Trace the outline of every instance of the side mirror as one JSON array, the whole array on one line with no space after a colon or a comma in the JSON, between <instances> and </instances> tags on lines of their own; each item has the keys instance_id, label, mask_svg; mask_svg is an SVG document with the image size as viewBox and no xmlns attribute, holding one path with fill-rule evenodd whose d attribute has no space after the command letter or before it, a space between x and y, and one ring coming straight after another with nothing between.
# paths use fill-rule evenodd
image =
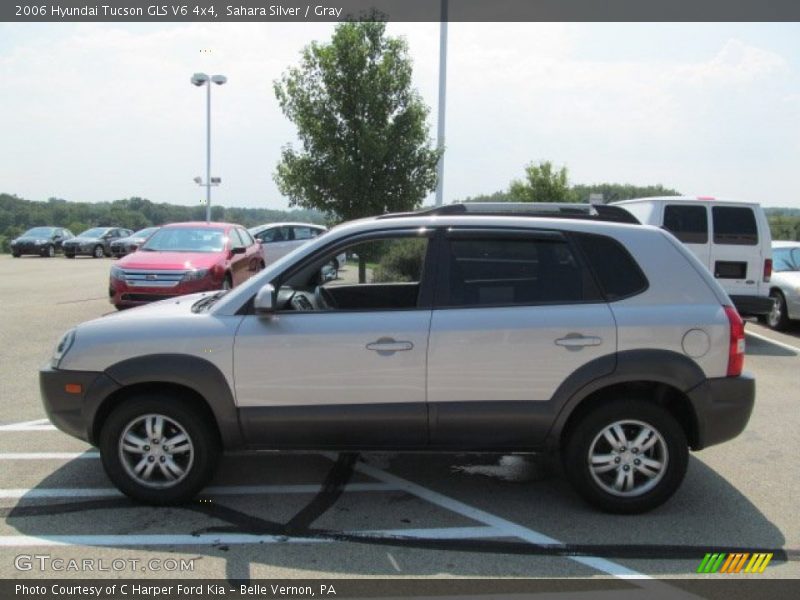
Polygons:
<instances>
[{"instance_id":1,"label":"side mirror","mask_svg":"<svg viewBox=\"0 0 800 600\"><path fill-rule=\"evenodd\" d=\"M260 288L255 297L254 302L254 310L257 315L270 315L274 313L276 309L277 297L276 290L272 284L266 284Z\"/></svg>"},{"instance_id":2,"label":"side mirror","mask_svg":"<svg viewBox=\"0 0 800 600\"><path fill-rule=\"evenodd\" d=\"M231 255L243 254L246 252L246 248L242 246L239 246L231 248Z\"/></svg>"}]
</instances>

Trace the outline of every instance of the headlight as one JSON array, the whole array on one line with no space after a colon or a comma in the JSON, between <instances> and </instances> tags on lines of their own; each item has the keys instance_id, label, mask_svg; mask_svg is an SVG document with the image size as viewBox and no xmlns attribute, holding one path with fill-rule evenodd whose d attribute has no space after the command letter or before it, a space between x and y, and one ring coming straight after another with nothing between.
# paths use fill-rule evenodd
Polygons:
<instances>
[{"instance_id":1,"label":"headlight","mask_svg":"<svg viewBox=\"0 0 800 600\"><path fill-rule=\"evenodd\" d=\"M116 266L112 266L110 270L110 277L114 279L125 281L125 275L124 270Z\"/></svg>"},{"instance_id":2,"label":"headlight","mask_svg":"<svg viewBox=\"0 0 800 600\"><path fill-rule=\"evenodd\" d=\"M197 270L188 271L184 276L182 281L191 281L198 280L202 279L206 277L209 271L208 269L195 269Z\"/></svg>"},{"instance_id":3,"label":"headlight","mask_svg":"<svg viewBox=\"0 0 800 600\"><path fill-rule=\"evenodd\" d=\"M71 329L62 336L53 353L51 364L52 368L58 368L63 358L67 353L73 344L75 337L75 329Z\"/></svg>"}]
</instances>

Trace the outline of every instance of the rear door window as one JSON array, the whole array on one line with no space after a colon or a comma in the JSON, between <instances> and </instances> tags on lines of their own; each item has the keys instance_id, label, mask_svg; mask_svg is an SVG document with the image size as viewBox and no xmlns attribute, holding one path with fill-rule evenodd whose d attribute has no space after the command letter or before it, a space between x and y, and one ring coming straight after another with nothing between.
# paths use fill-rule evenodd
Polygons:
<instances>
[{"instance_id":1,"label":"rear door window","mask_svg":"<svg viewBox=\"0 0 800 600\"><path fill-rule=\"evenodd\" d=\"M738 245L757 245L759 242L756 222L753 210L749 207L712 206L713 229L714 233L713 239L715 244Z\"/></svg>"},{"instance_id":2,"label":"rear door window","mask_svg":"<svg viewBox=\"0 0 800 600\"><path fill-rule=\"evenodd\" d=\"M683 205L666 205L664 215L664 227L683 243L704 244L708 242L708 220L706 207L701 205L697 206Z\"/></svg>"},{"instance_id":3,"label":"rear door window","mask_svg":"<svg viewBox=\"0 0 800 600\"><path fill-rule=\"evenodd\" d=\"M456 232L467 237L463 239L450 239L448 260L449 282L442 303L447 307L496 306L575 303L598 300L597 292L585 276L584 270L564 238L540 239L533 237L506 237L500 232L496 238L490 235L470 237L470 232Z\"/></svg>"}]
</instances>

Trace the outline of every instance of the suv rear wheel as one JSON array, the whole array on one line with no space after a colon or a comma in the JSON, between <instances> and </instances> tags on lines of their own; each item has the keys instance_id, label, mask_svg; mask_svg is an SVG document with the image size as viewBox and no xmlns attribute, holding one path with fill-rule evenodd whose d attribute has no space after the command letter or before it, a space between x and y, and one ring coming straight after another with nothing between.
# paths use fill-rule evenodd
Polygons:
<instances>
[{"instance_id":1,"label":"suv rear wheel","mask_svg":"<svg viewBox=\"0 0 800 600\"><path fill-rule=\"evenodd\" d=\"M787 313L787 308L785 298L781 292L777 290L773 290L770 294L774 301L773 309L771 311L766 317L766 322L769 327L777 331L783 331L787 329L789 325L789 319Z\"/></svg>"},{"instance_id":2,"label":"suv rear wheel","mask_svg":"<svg viewBox=\"0 0 800 600\"><path fill-rule=\"evenodd\" d=\"M99 444L104 469L114 484L128 496L139 501L155 505L179 504L190 500L204 487L214 473L220 452L218 436L209 422L187 402L165 394L150 394L132 397L113 410L102 427Z\"/></svg>"},{"instance_id":3,"label":"suv rear wheel","mask_svg":"<svg viewBox=\"0 0 800 600\"><path fill-rule=\"evenodd\" d=\"M574 487L585 500L607 512L626 514L645 512L662 504L674 494L684 477L688 463L688 444L685 433L674 417L665 408L643 401L615 401L598 407L586 414L572 431L567 440L563 457L565 473Z\"/></svg>"}]
</instances>

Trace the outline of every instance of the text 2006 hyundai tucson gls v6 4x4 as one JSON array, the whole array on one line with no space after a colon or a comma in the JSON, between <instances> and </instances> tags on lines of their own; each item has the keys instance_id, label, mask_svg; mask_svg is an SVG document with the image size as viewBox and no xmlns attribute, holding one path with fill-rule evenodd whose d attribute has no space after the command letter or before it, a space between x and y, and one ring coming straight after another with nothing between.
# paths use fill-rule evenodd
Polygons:
<instances>
[{"instance_id":1,"label":"text 2006 hyundai tucson gls v6 4x4","mask_svg":"<svg viewBox=\"0 0 800 600\"><path fill-rule=\"evenodd\" d=\"M676 491L686 472L689 448L697 450L737 437L748 422L755 396L754 379L743 374L744 326L726 294L700 262L671 233L640 224L616 207L549 207L475 204L365 219L340 226L290 253L234 290L185 296L84 323L64 335L40 378L45 407L55 426L99 447L106 474L129 497L155 505L188 501L208 483L223 449L560 452L566 476L585 499L603 510L624 513L642 512L660 505ZM326 276L327 264L344 251L362 261L334 280Z\"/></svg>"}]
</instances>

